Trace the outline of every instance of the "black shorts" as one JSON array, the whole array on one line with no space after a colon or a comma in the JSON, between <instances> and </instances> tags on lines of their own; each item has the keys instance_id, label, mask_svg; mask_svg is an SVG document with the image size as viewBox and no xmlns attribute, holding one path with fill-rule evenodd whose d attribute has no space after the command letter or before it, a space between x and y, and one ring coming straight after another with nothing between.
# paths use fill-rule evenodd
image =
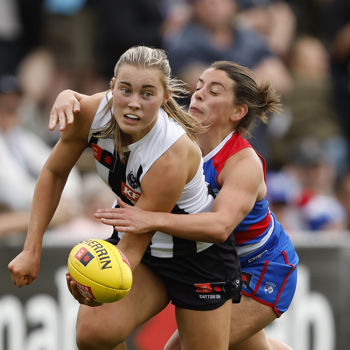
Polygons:
<instances>
[{"instance_id":1,"label":"black shorts","mask_svg":"<svg viewBox=\"0 0 350 350\"><path fill-rule=\"evenodd\" d=\"M219 244L214 244L203 251L195 254L179 256L172 258L165 258L153 257L149 253L145 253L142 262L161 278L165 285L172 304L182 308L196 310L210 310L215 309L223 305L227 300L232 299L232 302L239 303L241 296L241 273L239 260L233 243L229 238L226 242ZM114 240L110 240L114 244L118 243Z\"/></svg>"}]
</instances>

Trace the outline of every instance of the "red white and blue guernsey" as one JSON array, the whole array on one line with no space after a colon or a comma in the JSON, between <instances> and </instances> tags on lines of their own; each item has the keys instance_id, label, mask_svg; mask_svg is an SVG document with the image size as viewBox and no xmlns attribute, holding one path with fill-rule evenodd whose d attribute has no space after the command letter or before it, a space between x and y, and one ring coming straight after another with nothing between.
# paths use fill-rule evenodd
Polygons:
<instances>
[{"instance_id":1,"label":"red white and blue guernsey","mask_svg":"<svg viewBox=\"0 0 350 350\"><path fill-rule=\"evenodd\" d=\"M241 264L243 283L241 293L273 308L278 317L287 310L293 298L296 286L297 276L296 268L299 259L291 240L270 210L266 196L263 200L257 201L250 212L233 231L237 249ZM204 157L204 171L206 179L216 196L220 190L218 183L218 177L224 166L227 159L245 148L252 147L248 141L242 138L240 134L232 132L214 149ZM266 167L264 159L258 155L262 162L266 178Z\"/></svg>"},{"instance_id":2,"label":"red white and blue guernsey","mask_svg":"<svg viewBox=\"0 0 350 350\"><path fill-rule=\"evenodd\" d=\"M113 116L112 110L108 108L108 101L113 96L109 93L102 101L93 120L89 136L89 145L93 151L97 172L107 185L124 201L134 206L141 194L141 183L144 176L154 163L160 157L185 133L184 129L171 118L160 108L157 120L154 126L143 138L128 146L124 159L115 154L115 141L113 135L106 137L97 137L99 132ZM208 188L206 184L201 163L196 174L192 180L186 184L182 193L172 212L187 214L211 210L214 199L208 192ZM213 243L186 240L156 231L153 237L148 252L152 257L167 258L198 253L212 246ZM118 233L119 240L122 237L123 233Z\"/></svg>"}]
</instances>

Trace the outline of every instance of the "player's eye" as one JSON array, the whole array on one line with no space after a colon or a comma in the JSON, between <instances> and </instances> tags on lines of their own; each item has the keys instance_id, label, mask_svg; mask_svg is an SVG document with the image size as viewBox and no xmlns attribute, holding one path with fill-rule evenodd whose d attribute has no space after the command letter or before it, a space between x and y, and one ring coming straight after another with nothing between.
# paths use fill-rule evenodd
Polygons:
<instances>
[{"instance_id":1,"label":"player's eye","mask_svg":"<svg viewBox=\"0 0 350 350\"><path fill-rule=\"evenodd\" d=\"M131 90L129 88L125 87L121 87L120 90L123 94L127 94L130 93Z\"/></svg>"},{"instance_id":2,"label":"player's eye","mask_svg":"<svg viewBox=\"0 0 350 350\"><path fill-rule=\"evenodd\" d=\"M144 97L149 98L154 95L153 94L151 91L146 91L143 93Z\"/></svg>"}]
</instances>

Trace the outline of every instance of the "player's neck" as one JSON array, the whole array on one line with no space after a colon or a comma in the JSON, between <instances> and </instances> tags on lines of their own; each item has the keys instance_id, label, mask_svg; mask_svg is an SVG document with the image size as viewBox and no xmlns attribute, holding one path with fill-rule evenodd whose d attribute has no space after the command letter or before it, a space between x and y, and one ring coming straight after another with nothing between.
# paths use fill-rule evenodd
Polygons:
<instances>
[{"instance_id":1,"label":"player's neck","mask_svg":"<svg viewBox=\"0 0 350 350\"><path fill-rule=\"evenodd\" d=\"M203 157L204 156L210 152L222 142L232 131L233 130L223 130L222 128L218 128L210 127L207 132L204 133L199 135L199 142L201 149Z\"/></svg>"}]
</instances>

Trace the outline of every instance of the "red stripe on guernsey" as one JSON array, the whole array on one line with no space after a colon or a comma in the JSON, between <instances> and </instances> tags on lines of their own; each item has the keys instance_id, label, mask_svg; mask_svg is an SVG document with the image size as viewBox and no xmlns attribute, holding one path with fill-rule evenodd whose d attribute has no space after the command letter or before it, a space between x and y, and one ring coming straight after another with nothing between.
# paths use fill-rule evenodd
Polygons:
<instances>
[{"instance_id":1,"label":"red stripe on guernsey","mask_svg":"<svg viewBox=\"0 0 350 350\"><path fill-rule=\"evenodd\" d=\"M100 161L103 149L99 146L96 144L92 144L91 147L93 151L94 158L99 161Z\"/></svg>"},{"instance_id":2,"label":"red stripe on guernsey","mask_svg":"<svg viewBox=\"0 0 350 350\"><path fill-rule=\"evenodd\" d=\"M226 143L223 147L218 154L213 157L213 165L217 172L218 177L225 164L228 158L243 149L251 147L250 143L246 140L241 137L240 134L234 133L232 136Z\"/></svg>"},{"instance_id":3,"label":"red stripe on guernsey","mask_svg":"<svg viewBox=\"0 0 350 350\"><path fill-rule=\"evenodd\" d=\"M230 139L226 143L219 153L213 157L213 165L217 172L218 176L223 168L228 158L245 148L252 148L251 144L246 139L242 138L240 134L234 133ZM255 151L258 156L262 162L265 182L266 182L266 163L264 158L260 154Z\"/></svg>"},{"instance_id":4,"label":"red stripe on guernsey","mask_svg":"<svg viewBox=\"0 0 350 350\"><path fill-rule=\"evenodd\" d=\"M271 222L271 216L269 212L268 212L264 219L260 220L260 221L253 224L245 231L235 231L234 236L235 234L235 241L237 245L242 244L243 244L254 239L258 237L266 231L269 226Z\"/></svg>"}]
</instances>

